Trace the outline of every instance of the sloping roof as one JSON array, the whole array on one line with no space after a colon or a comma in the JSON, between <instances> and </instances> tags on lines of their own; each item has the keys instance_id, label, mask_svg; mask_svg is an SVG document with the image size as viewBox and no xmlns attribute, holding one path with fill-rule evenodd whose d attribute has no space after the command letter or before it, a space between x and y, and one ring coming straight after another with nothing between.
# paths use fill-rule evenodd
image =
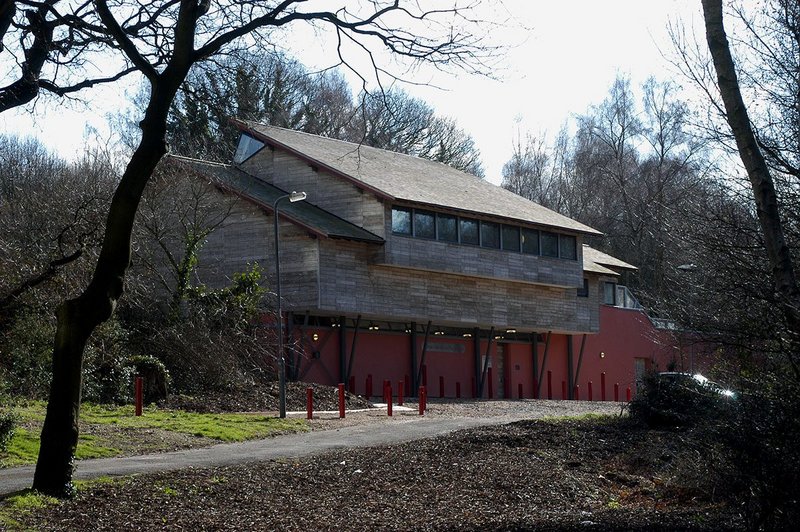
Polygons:
<instances>
[{"instance_id":1,"label":"sloping roof","mask_svg":"<svg viewBox=\"0 0 800 532\"><path fill-rule=\"evenodd\" d=\"M262 181L255 177L233 166L173 156L174 159L186 164L199 173L212 178L216 184L258 205L271 211L275 200L287 192ZM384 239L333 214L305 201L291 203L287 201L280 204L280 212L282 216L320 236L380 244L384 242Z\"/></svg>"},{"instance_id":2,"label":"sloping roof","mask_svg":"<svg viewBox=\"0 0 800 532\"><path fill-rule=\"evenodd\" d=\"M585 271L610 275L618 275L617 270L629 270L633 271L638 270L638 268L621 260L593 248L585 244L583 246L583 267Z\"/></svg>"},{"instance_id":3,"label":"sloping roof","mask_svg":"<svg viewBox=\"0 0 800 532\"><path fill-rule=\"evenodd\" d=\"M441 163L421 158L282 128L235 120L235 125L262 141L352 181L355 185L390 200L447 208L477 214L482 214L585 234L598 235L598 231L495 185Z\"/></svg>"}]
</instances>

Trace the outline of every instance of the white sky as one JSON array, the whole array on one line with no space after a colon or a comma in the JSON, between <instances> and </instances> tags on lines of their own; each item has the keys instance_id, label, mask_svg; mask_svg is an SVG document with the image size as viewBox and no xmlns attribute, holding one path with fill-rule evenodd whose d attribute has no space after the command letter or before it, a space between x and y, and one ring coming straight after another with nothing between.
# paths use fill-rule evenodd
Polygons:
<instances>
[{"instance_id":1,"label":"white sky","mask_svg":"<svg viewBox=\"0 0 800 532\"><path fill-rule=\"evenodd\" d=\"M629 75L636 86L652 74L661 79L677 78L662 53L672 53L666 29L670 20L682 20L689 28L700 20L700 0L504 0L505 8L519 23L492 36L495 40L515 45L502 60L504 68L500 81L463 75L451 76L426 71L419 74L441 88L406 86L406 90L430 103L439 114L455 118L461 127L473 136L480 150L487 178L499 184L502 165L509 158L518 115L522 119L521 128L537 132L546 130L551 140L565 120L601 101L618 73ZM0 113L0 132L38 136L49 146L68 157L81 151L87 125L104 130L107 115L120 108L125 88L114 85L82 95L90 104L65 107L56 103L39 103L26 111ZM299 44L291 49L300 61L312 66L319 62L319 47L306 44L313 34L303 31L293 40Z\"/></svg>"}]
</instances>

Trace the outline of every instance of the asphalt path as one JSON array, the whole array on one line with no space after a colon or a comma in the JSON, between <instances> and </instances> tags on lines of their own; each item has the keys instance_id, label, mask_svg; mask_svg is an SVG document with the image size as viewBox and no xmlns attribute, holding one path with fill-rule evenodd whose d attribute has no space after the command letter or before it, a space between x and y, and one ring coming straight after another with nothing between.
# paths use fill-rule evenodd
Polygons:
<instances>
[{"instance_id":1,"label":"asphalt path","mask_svg":"<svg viewBox=\"0 0 800 532\"><path fill-rule=\"evenodd\" d=\"M522 411L518 414L507 414L490 417L398 417L389 422L361 424L334 429L291 434L237 443L218 444L210 447L163 453L126 457L81 460L76 461L75 480L83 480L106 476L119 476L191 468L202 468L234 465L253 462L306 456L344 448L367 447L393 444L440 436L461 429L507 423L532 417ZM34 465L0 469L0 498L31 487L34 471Z\"/></svg>"}]
</instances>

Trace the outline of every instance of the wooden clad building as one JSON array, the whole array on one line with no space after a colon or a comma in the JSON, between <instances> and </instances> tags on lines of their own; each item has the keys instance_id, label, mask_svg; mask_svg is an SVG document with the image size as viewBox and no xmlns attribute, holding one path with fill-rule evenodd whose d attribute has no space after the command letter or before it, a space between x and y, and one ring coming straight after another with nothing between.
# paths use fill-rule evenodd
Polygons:
<instances>
[{"instance_id":1,"label":"wooden clad building","mask_svg":"<svg viewBox=\"0 0 800 532\"><path fill-rule=\"evenodd\" d=\"M289 191L306 191L307 201L280 204L280 231L283 308L288 312L290 377L330 384L346 382L358 393L368 392L369 382L403 381L409 394L420 384L428 384L430 396L493 397L573 397L583 361L586 336L600 333L600 306L618 306L627 293L616 286L619 271L636 268L582 244L586 236L600 234L595 230L487 182L437 162L276 127L237 120L242 134L232 165L188 160L196 172L213 177L219 186L241 197L227 222L211 235L203 251L200 274L210 285L256 261L274 276L273 201ZM594 363L609 381L630 385L633 368L628 364L615 375L611 358L607 369Z\"/></svg>"}]
</instances>

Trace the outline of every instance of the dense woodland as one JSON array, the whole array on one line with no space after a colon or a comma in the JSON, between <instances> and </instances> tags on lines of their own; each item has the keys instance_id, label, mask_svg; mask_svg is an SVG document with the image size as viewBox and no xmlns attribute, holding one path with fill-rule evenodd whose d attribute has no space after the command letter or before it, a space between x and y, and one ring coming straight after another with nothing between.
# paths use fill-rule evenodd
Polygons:
<instances>
[{"instance_id":1,"label":"dense woodland","mask_svg":"<svg viewBox=\"0 0 800 532\"><path fill-rule=\"evenodd\" d=\"M727 379L754 399L743 402L735 433L769 445L738 444L760 497L780 502L791 495L764 480L798 473L796 446L800 417L791 401L800 386L796 313L799 292L793 270L797 253L800 210L800 8L793 0L773 0L750 10L735 4L725 10L725 23L737 28L737 37L724 44L736 57L735 87L747 111L752 143L736 126L730 92L718 74L725 65L713 40L715 2L704 1L710 45L694 40L679 27L673 28L673 62L682 75L668 80L655 77L636 87L624 75L615 80L605 98L570 120L555 134L535 131L535 125L520 124L503 171L503 187L604 232L592 245L639 267L624 280L653 316L669 319L719 345ZM46 398L50 382L57 305L97 282L111 197L125 178L151 132L140 111L164 112L164 136L171 152L194 157L229 161L235 140L226 118L234 116L433 159L483 178L480 155L472 138L452 118L439 116L431 106L397 87L368 92L350 87L338 71L311 72L286 54L254 53L242 48L207 61L177 67L183 75L170 78L169 111L157 109L152 91L147 87L115 121L119 142L114 148L91 148L70 162L48 151L36 139L0 136L0 393ZM132 266L125 279L125 298L112 300L108 316L90 327L83 366L83 398L100 401L127 401L131 371L147 369L170 377L173 390L190 391L211 386L223 389L273 376L269 335L251 318L271 307L270 290L256 265L248 272L230 272L231 286L214 291L198 283L192 273L206 236L226 218L226 208L180 180L175 171L161 165L144 189L132 233ZM140 69L151 86L163 86L174 57L156 52L135 56L101 9L99 21L111 28L102 39L89 40L97 26L77 25L84 41L60 43L65 61L116 38L132 64L118 76ZM43 90L59 96L112 78L58 87L49 82L31 87L29 71L37 67L33 45L18 83L0 89L0 111L27 103ZM0 37L18 31L39 37L33 14L28 26L11 24L14 1L0 3ZM158 29L135 36L156 42L163 37ZM691 87L704 98L687 101L683 87ZM768 183L774 190L775 200L759 198ZM764 160L755 167L744 155L755 152ZM178 241L181 252L173 255L166 243Z\"/></svg>"}]
</instances>

